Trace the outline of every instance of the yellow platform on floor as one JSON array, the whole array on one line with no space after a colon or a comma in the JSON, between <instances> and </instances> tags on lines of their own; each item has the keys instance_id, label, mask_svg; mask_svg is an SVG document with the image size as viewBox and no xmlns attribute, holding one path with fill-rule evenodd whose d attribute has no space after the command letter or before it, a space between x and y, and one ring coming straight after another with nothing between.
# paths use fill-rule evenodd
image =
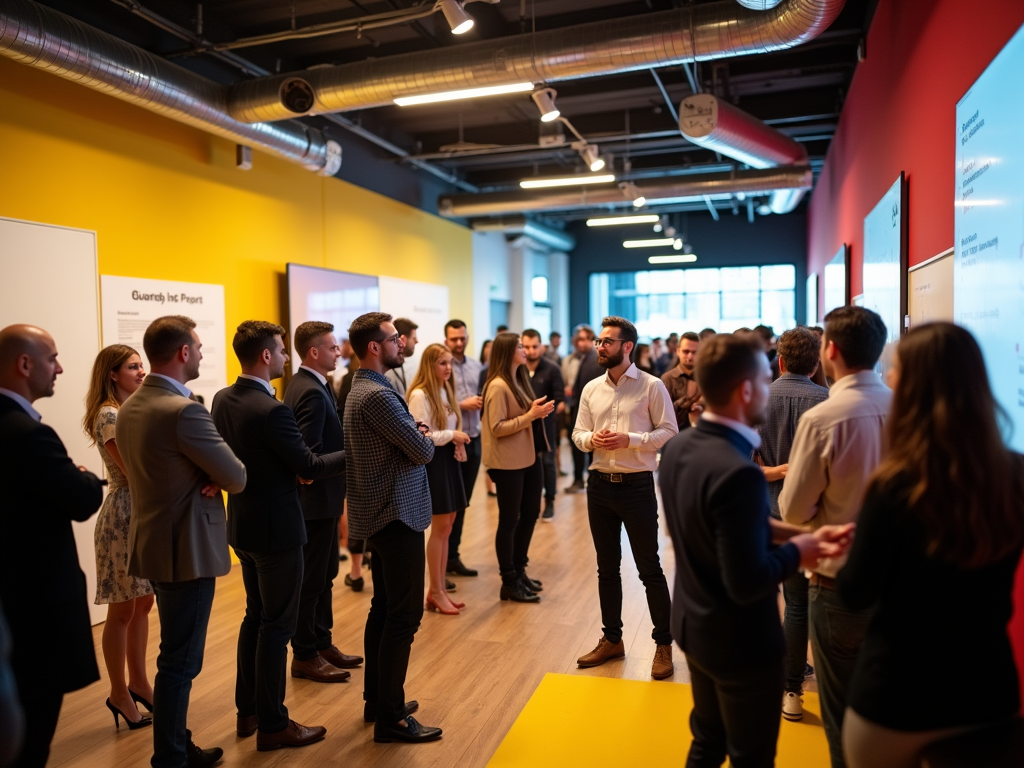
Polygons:
<instances>
[{"instance_id":1,"label":"yellow platform on floor","mask_svg":"<svg viewBox=\"0 0 1024 768\"><path fill-rule=\"evenodd\" d=\"M684 765L691 738L688 723L692 705L691 685L547 673L489 762L487 768L658 768ZM819 701L816 694L807 692L804 696L804 720L797 723L782 721L776 764L779 768L829 768L828 746L821 726Z\"/></svg>"}]
</instances>

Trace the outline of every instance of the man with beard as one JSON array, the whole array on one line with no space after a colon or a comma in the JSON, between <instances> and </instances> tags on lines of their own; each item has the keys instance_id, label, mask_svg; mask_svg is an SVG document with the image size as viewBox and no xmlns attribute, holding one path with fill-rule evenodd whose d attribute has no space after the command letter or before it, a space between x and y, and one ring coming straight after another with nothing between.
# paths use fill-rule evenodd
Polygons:
<instances>
[{"instance_id":1,"label":"man with beard","mask_svg":"<svg viewBox=\"0 0 1024 768\"><path fill-rule=\"evenodd\" d=\"M565 410L565 388L560 369L545 356L544 348L539 332L533 329L526 329L521 335L521 343L527 360L526 367L530 377L533 390L536 397L545 397L556 404L555 410L542 420L542 424L552 450L543 452L541 459L543 470L545 504L541 518L547 522L553 522L557 475L555 461L555 452L557 448L557 420Z\"/></svg>"},{"instance_id":2,"label":"man with beard","mask_svg":"<svg viewBox=\"0 0 1024 768\"><path fill-rule=\"evenodd\" d=\"M298 492L298 481L321 481L344 472L345 453L341 450L317 456L306 446L291 408L276 399L270 380L283 376L287 356L282 326L262 321L246 321L240 324L231 344L243 370L235 384L216 393L212 408L213 420L227 444L246 467L250 476L244 489L228 496L228 538L240 561L247 606L238 637L236 689L237 735L245 738L257 732L257 751L304 746L323 739L327 731L323 726L306 727L291 720L284 702L288 643L296 631L304 564L303 547L307 542L306 527Z\"/></svg>"},{"instance_id":3,"label":"man with beard","mask_svg":"<svg viewBox=\"0 0 1024 768\"><path fill-rule=\"evenodd\" d=\"M376 312L358 316L349 329L349 338L362 366L355 374L345 407L344 420L350 537L368 539L373 552L372 580L374 592L365 630L364 721L375 722L374 741L420 743L441 738L440 728L420 725L411 715L418 709L418 702L405 700L404 684L409 664L411 646L423 614L425 555L424 530L431 524L432 510L425 465L433 458L434 446L424 426L417 423L384 374L404 363L403 342L388 314Z\"/></svg>"},{"instance_id":4,"label":"man with beard","mask_svg":"<svg viewBox=\"0 0 1024 768\"><path fill-rule=\"evenodd\" d=\"M659 680L673 675L670 595L658 552L658 514L654 480L658 450L678 432L672 402L662 381L637 369L629 360L637 341L637 329L626 319L612 316L604 318L597 344L598 363L607 373L589 382L582 390L573 439L580 450L594 453L588 486L588 514L598 562L598 585L604 634L594 650L578 659L579 667L592 667L626 655L622 639L621 528L625 527L641 580L644 584L654 628L652 636L657 646L651 676Z\"/></svg>"},{"instance_id":5,"label":"man with beard","mask_svg":"<svg viewBox=\"0 0 1024 768\"><path fill-rule=\"evenodd\" d=\"M394 324L404 344L403 355L403 360L407 359L413 355L418 341L417 333L418 325L408 318L395 318ZM404 369L404 364L389 370L384 374L393 387L403 399L406 399L407 385L412 379L416 371L408 372Z\"/></svg>"}]
</instances>

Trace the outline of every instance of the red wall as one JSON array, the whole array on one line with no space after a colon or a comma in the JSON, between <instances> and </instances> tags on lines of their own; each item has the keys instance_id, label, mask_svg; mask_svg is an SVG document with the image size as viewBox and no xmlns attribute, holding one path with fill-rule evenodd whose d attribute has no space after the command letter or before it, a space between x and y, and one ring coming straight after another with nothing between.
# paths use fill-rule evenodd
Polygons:
<instances>
[{"instance_id":1,"label":"red wall","mask_svg":"<svg viewBox=\"0 0 1024 768\"><path fill-rule=\"evenodd\" d=\"M909 262L910 267L953 247L954 225L956 103L1024 22L1024 1L1015 0L881 0L867 38L867 59L858 65L825 165L813 194L808 212L808 273L820 273L844 242L851 245L851 296L862 291L863 219L903 170L908 174ZM1024 569L1018 569L1016 613L1010 627L1024 684ZM957 621L957 606L950 606L951 620Z\"/></svg>"}]
</instances>

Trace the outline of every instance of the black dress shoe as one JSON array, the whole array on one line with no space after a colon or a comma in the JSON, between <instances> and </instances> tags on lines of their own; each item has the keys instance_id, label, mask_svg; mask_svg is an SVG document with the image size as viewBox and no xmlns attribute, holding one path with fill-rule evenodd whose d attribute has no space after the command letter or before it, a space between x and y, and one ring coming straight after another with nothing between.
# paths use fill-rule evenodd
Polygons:
<instances>
[{"instance_id":1,"label":"black dress shoe","mask_svg":"<svg viewBox=\"0 0 1024 768\"><path fill-rule=\"evenodd\" d=\"M528 589L517 577L514 581L503 583L500 590L500 600L529 603L539 603L541 598L534 592Z\"/></svg>"},{"instance_id":2,"label":"black dress shoe","mask_svg":"<svg viewBox=\"0 0 1024 768\"><path fill-rule=\"evenodd\" d=\"M446 570L448 574L470 577L478 576L478 571L474 569L470 569L462 563L461 559L454 559L448 561Z\"/></svg>"},{"instance_id":3,"label":"black dress shoe","mask_svg":"<svg viewBox=\"0 0 1024 768\"><path fill-rule=\"evenodd\" d=\"M190 730L186 730L188 742L186 747L187 759L187 763L186 768L209 768L219 762L223 755L223 750L218 747L204 750L198 747L192 740L192 735Z\"/></svg>"},{"instance_id":4,"label":"black dress shoe","mask_svg":"<svg viewBox=\"0 0 1024 768\"><path fill-rule=\"evenodd\" d=\"M361 592L364 588L365 584L364 577L359 577L353 580L350 574L347 574L344 579L344 584L349 587L355 592Z\"/></svg>"},{"instance_id":5,"label":"black dress shoe","mask_svg":"<svg viewBox=\"0 0 1024 768\"><path fill-rule=\"evenodd\" d=\"M366 723L373 723L376 721L376 703L372 702L364 702L364 713L363 718ZM410 701L405 704L403 712L403 718L407 717L417 711L419 707L418 701Z\"/></svg>"},{"instance_id":6,"label":"black dress shoe","mask_svg":"<svg viewBox=\"0 0 1024 768\"><path fill-rule=\"evenodd\" d=\"M519 576L520 583L530 592L537 593L543 591L542 583L529 578L525 572L521 572Z\"/></svg>"},{"instance_id":7,"label":"black dress shoe","mask_svg":"<svg viewBox=\"0 0 1024 768\"><path fill-rule=\"evenodd\" d=\"M455 592L457 589L457 585L456 583L446 579L445 582L445 588L447 592Z\"/></svg>"},{"instance_id":8,"label":"black dress shoe","mask_svg":"<svg viewBox=\"0 0 1024 768\"><path fill-rule=\"evenodd\" d=\"M439 728L420 725L412 716L406 716L405 721L409 727L404 727L398 723L387 725L376 723L374 729L374 741L378 743L390 743L396 741L408 743L421 743L433 741L441 738L443 731Z\"/></svg>"}]
</instances>

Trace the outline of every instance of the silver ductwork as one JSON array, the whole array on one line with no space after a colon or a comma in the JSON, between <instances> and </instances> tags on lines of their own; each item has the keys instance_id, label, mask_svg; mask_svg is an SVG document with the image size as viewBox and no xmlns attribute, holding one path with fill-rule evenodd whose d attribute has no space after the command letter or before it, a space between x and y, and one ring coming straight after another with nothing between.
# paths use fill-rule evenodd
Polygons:
<instances>
[{"instance_id":1,"label":"silver ductwork","mask_svg":"<svg viewBox=\"0 0 1024 768\"><path fill-rule=\"evenodd\" d=\"M783 0L736 0L740 5L746 8L757 11L765 11L773 9L780 4Z\"/></svg>"},{"instance_id":2,"label":"silver ductwork","mask_svg":"<svg viewBox=\"0 0 1024 768\"><path fill-rule=\"evenodd\" d=\"M679 124L682 135L694 144L732 158L753 168L764 169L784 165L805 165L808 161L808 155L804 146L749 114L711 94L695 94L683 100L679 110ZM795 209L804 195L803 189L776 190L768 204L774 213L788 213Z\"/></svg>"},{"instance_id":3,"label":"silver ductwork","mask_svg":"<svg viewBox=\"0 0 1024 768\"><path fill-rule=\"evenodd\" d=\"M397 97L528 82L554 82L673 65L692 61L764 53L793 47L816 37L834 21L846 0L787 0L772 10L761 12L743 8L730 0L672 10L431 50L240 82L231 87L228 106L232 117L245 122L270 121L297 116L282 97L282 85L299 76L311 85L315 98L309 110L316 114L388 106Z\"/></svg>"},{"instance_id":4,"label":"silver ductwork","mask_svg":"<svg viewBox=\"0 0 1024 768\"><path fill-rule=\"evenodd\" d=\"M525 216L510 216L499 218L485 219L471 222L471 228L478 232L487 232L498 231L506 234L523 235L540 244L555 251L569 253L576 247L576 239L569 233L532 221Z\"/></svg>"},{"instance_id":5,"label":"silver ductwork","mask_svg":"<svg viewBox=\"0 0 1024 768\"><path fill-rule=\"evenodd\" d=\"M495 216L529 212L581 210L598 207L610 209L633 207L632 198L627 199L616 185L605 187L552 188L548 190L456 195L446 195L439 198L439 213L446 217ZM783 166L770 169L698 174L669 178L637 185L637 191L646 198L648 204L665 204L742 193L755 196L769 193L775 190L810 189L814 183L811 168L804 166Z\"/></svg>"},{"instance_id":6,"label":"silver ductwork","mask_svg":"<svg viewBox=\"0 0 1024 768\"><path fill-rule=\"evenodd\" d=\"M318 130L295 121L273 123L241 123L227 113L227 88L65 15L28 0L0 0L0 54L15 61L44 70L175 120L215 134L235 142L255 146L325 175L336 174L341 162L341 147Z\"/></svg>"}]
</instances>

